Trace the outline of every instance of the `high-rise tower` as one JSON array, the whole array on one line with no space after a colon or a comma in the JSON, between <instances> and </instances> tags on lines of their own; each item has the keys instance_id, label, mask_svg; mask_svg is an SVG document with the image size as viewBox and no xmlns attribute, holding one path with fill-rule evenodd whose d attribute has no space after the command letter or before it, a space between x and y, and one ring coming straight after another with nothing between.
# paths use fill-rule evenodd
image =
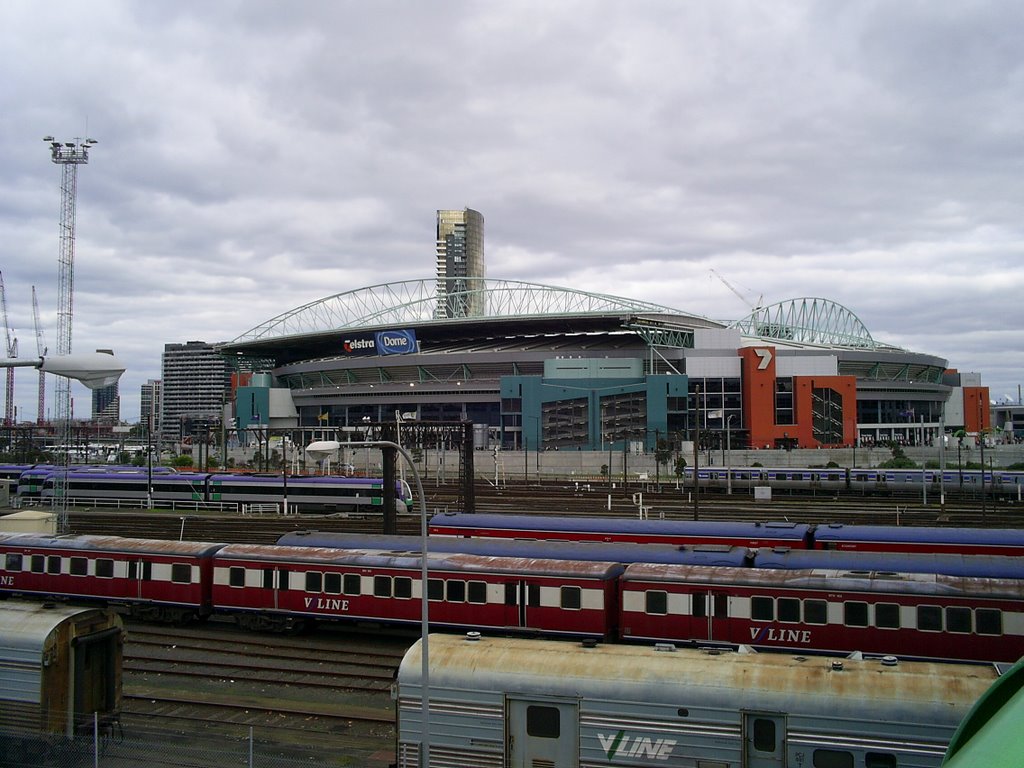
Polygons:
<instances>
[{"instance_id":1,"label":"high-rise tower","mask_svg":"<svg viewBox=\"0 0 1024 768\"><path fill-rule=\"evenodd\" d=\"M184 344L165 344L162 362L162 393L160 407L160 431L161 441L178 443L182 438L191 436L191 421L215 421L220 419L224 402L230 388L230 375L224 358L212 344L200 341L190 341Z\"/></svg>"},{"instance_id":2,"label":"high-rise tower","mask_svg":"<svg viewBox=\"0 0 1024 768\"><path fill-rule=\"evenodd\" d=\"M482 280L485 276L484 247L484 216L475 210L466 208L462 210L437 210L436 252L437 304L435 316L439 318L458 318L484 315L484 296Z\"/></svg>"},{"instance_id":3,"label":"high-rise tower","mask_svg":"<svg viewBox=\"0 0 1024 768\"><path fill-rule=\"evenodd\" d=\"M92 421L98 424L118 424L120 420L120 414L119 383L115 381L109 385L91 390L92 400L91 416ZM96 350L113 355L113 350Z\"/></svg>"}]
</instances>

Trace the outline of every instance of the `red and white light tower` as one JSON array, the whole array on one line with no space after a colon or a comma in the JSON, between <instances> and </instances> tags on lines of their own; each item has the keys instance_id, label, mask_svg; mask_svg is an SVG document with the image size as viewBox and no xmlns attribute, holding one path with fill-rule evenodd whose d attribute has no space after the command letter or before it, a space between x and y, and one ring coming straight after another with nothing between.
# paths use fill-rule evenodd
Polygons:
<instances>
[{"instance_id":1,"label":"red and white light tower","mask_svg":"<svg viewBox=\"0 0 1024 768\"><path fill-rule=\"evenodd\" d=\"M13 359L18 357L18 343L16 338L12 339L11 329L8 320L5 285L3 280L2 273L0 273L0 310L2 310L2 320L6 336L6 345L5 350L8 358ZM15 423L14 404L15 376L13 368L8 368L6 377L5 406L3 422L5 426L11 426Z\"/></svg>"}]
</instances>

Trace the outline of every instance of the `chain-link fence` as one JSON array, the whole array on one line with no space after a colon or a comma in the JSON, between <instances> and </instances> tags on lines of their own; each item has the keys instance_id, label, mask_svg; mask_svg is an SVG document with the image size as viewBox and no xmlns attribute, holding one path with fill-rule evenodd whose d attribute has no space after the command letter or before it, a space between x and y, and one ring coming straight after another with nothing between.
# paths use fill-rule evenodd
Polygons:
<instances>
[{"instance_id":1,"label":"chain-link fence","mask_svg":"<svg viewBox=\"0 0 1024 768\"><path fill-rule=\"evenodd\" d=\"M0 768L138 768L228 768L330 768L362 766L369 768L386 768L393 763L393 750L381 748L380 740L333 739L322 731L304 732L292 730L284 740L280 734L260 729L216 729L197 732L153 728L125 730L118 724L101 728L98 722L91 733L87 731L73 738L0 729Z\"/></svg>"}]
</instances>

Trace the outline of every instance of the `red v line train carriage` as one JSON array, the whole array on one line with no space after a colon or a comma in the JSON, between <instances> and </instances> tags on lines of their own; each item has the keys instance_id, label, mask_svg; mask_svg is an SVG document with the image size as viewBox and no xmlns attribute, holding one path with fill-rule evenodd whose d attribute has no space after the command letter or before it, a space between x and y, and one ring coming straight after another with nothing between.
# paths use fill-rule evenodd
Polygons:
<instances>
[{"instance_id":1,"label":"red v line train carriage","mask_svg":"<svg viewBox=\"0 0 1024 768\"><path fill-rule=\"evenodd\" d=\"M749 644L768 649L893 654L901 657L1010 662L1024 655L1024 583L1021 579L817 568L785 570L727 566L577 560L432 552L428 560L430 613L433 627L624 640L734 645ZM420 619L421 575L418 552L143 540L104 536L62 537L0 534L0 595L53 596L121 605L143 617L172 621L226 613L252 629L285 629L320 619L417 625Z\"/></svg>"}]
</instances>

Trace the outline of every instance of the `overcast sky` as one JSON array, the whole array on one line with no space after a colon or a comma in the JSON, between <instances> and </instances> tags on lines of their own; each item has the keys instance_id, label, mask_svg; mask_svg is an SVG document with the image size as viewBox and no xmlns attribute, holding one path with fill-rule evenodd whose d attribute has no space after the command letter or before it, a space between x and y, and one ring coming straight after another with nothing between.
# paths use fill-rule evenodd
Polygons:
<instances>
[{"instance_id":1,"label":"overcast sky","mask_svg":"<svg viewBox=\"0 0 1024 768\"><path fill-rule=\"evenodd\" d=\"M78 178L73 351L111 347L129 368L121 381L122 419L138 421L140 383L159 376L163 344L190 340L225 341L292 307L359 287L433 275L436 209L472 207L485 215L487 276L563 286L634 298L726 321L743 317L761 296L766 304L803 296L831 298L852 310L878 340L948 359L952 368L980 372L994 399L1016 395L1024 377L1024 8L1021 2L683 2L676 0L484 2L49 1L5 0L0 7L0 257L9 318L23 355L36 352L30 289L36 285L47 345L56 350L60 172L41 137L99 140ZM35 419L37 374L17 373L18 417ZM75 384L75 416L89 416L89 391Z\"/></svg>"}]
</instances>

